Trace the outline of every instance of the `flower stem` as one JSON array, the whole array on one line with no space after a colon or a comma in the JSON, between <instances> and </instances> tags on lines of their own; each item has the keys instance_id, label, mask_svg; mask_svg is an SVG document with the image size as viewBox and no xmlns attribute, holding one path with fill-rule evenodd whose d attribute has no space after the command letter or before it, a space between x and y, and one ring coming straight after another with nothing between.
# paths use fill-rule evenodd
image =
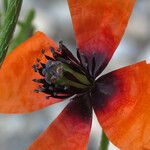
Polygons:
<instances>
[{"instance_id":1,"label":"flower stem","mask_svg":"<svg viewBox=\"0 0 150 150\"><path fill-rule=\"evenodd\" d=\"M8 1L8 4L4 19L0 33L0 66L1 66L4 59L6 55L10 41L13 35L14 30L17 22L18 20L18 18L20 11L22 3L22 0L12 0Z\"/></svg>"},{"instance_id":2,"label":"flower stem","mask_svg":"<svg viewBox=\"0 0 150 150\"><path fill-rule=\"evenodd\" d=\"M100 145L100 150L108 150L109 142L109 141L104 132L102 132L101 140Z\"/></svg>"}]
</instances>

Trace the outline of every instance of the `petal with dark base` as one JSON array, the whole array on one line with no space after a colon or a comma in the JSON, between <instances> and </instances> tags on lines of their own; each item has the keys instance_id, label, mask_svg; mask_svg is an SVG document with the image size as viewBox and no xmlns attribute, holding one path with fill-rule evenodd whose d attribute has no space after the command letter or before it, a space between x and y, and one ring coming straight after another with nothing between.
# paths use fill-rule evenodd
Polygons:
<instances>
[{"instance_id":1,"label":"petal with dark base","mask_svg":"<svg viewBox=\"0 0 150 150\"><path fill-rule=\"evenodd\" d=\"M35 35L17 47L12 53L8 55L4 62L2 67L0 70L0 112L3 113L26 113L34 111L47 106L53 103L60 101L61 100L55 99L51 99L47 100L45 97L45 94L42 93L38 94L34 92L38 84L34 83L32 80L35 78L40 78L40 75L34 72L32 68L33 64L37 63L36 62L36 58L39 58L44 60L44 56L42 56L41 51L43 49L48 50L50 46L57 47L57 45L49 38L44 34L38 31ZM49 51L49 55L51 55L50 53Z\"/></svg>"},{"instance_id":2,"label":"petal with dark base","mask_svg":"<svg viewBox=\"0 0 150 150\"><path fill-rule=\"evenodd\" d=\"M97 94L94 101L94 108L99 121L106 134L111 141L117 146L121 149L126 150L141 150L150 149L150 110L150 64L146 64L145 62L141 62L134 65L129 66L109 73L98 79L97 83L99 86L103 85L101 89L97 89L97 93L98 92L102 94ZM106 82L106 87L105 85Z\"/></svg>"},{"instance_id":3,"label":"petal with dark base","mask_svg":"<svg viewBox=\"0 0 150 150\"><path fill-rule=\"evenodd\" d=\"M92 111L91 106L88 100L88 98L85 94L85 96L78 97L73 99L58 117L52 123L47 129L44 133L42 133L36 141L30 146L28 150L86 150L86 149L88 142L89 135L91 127L92 117Z\"/></svg>"},{"instance_id":4,"label":"petal with dark base","mask_svg":"<svg viewBox=\"0 0 150 150\"><path fill-rule=\"evenodd\" d=\"M110 0L112 1L104 0L72 0L68 0L69 5L73 23L76 39L77 45L81 54L83 53L87 58L89 64L92 64L94 60L95 61L94 72L95 75L98 75L105 67L111 58L119 43L123 35L129 19L131 12L135 2L135 0ZM92 71L92 65L89 66L90 71ZM82 57L83 61L85 61L85 57Z\"/></svg>"}]
</instances>

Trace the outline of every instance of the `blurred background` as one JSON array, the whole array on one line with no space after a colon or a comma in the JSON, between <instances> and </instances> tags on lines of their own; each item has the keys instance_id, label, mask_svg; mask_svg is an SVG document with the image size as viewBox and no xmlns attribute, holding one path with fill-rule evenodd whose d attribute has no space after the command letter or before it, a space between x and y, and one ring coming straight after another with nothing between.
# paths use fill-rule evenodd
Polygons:
<instances>
[{"instance_id":1,"label":"blurred background","mask_svg":"<svg viewBox=\"0 0 150 150\"><path fill-rule=\"evenodd\" d=\"M24 0L23 3L18 25L15 32L15 36L12 42L10 50L22 41L24 40L34 32L39 30L44 32L54 39L56 41L63 40L66 45L74 52L75 48L75 40L70 16L69 11L67 4L67 0ZM32 143L35 138L51 123L62 110L66 106L67 102L63 102L58 104L55 104L47 108L37 112L31 114L23 115L8 115L0 114L0 150L26 150L27 146ZM150 0L137 0L137 2L132 15L129 22L126 32L118 48L104 73L127 65L132 64L145 59L150 63L150 29L149 31L150 23ZM88 150L98 150L100 141L101 128L97 121L94 115L93 121L92 130L88 147ZM112 144L109 145L109 150L117 150L117 148ZM2 9L2 1L0 1L0 6Z\"/></svg>"}]
</instances>

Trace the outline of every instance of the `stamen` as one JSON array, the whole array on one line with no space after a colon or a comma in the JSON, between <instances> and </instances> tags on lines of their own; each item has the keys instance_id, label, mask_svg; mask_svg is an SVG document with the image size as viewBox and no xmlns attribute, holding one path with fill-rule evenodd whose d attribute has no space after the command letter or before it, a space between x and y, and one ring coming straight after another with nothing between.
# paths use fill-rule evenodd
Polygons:
<instances>
[{"instance_id":1,"label":"stamen","mask_svg":"<svg viewBox=\"0 0 150 150\"><path fill-rule=\"evenodd\" d=\"M62 52L62 56L65 56L63 57L77 64L81 64L79 62L67 48L63 43L61 40L59 43L59 47L61 48Z\"/></svg>"},{"instance_id":2,"label":"stamen","mask_svg":"<svg viewBox=\"0 0 150 150\"><path fill-rule=\"evenodd\" d=\"M54 61L54 59L46 55L44 55L47 60L51 60Z\"/></svg>"},{"instance_id":3,"label":"stamen","mask_svg":"<svg viewBox=\"0 0 150 150\"><path fill-rule=\"evenodd\" d=\"M38 58L36 58L36 62L37 60L38 64L41 60Z\"/></svg>"},{"instance_id":4,"label":"stamen","mask_svg":"<svg viewBox=\"0 0 150 150\"><path fill-rule=\"evenodd\" d=\"M35 93L39 93L39 90L35 89L34 91Z\"/></svg>"},{"instance_id":5,"label":"stamen","mask_svg":"<svg viewBox=\"0 0 150 150\"><path fill-rule=\"evenodd\" d=\"M34 79L31 81L38 83L44 83L45 80L43 79Z\"/></svg>"},{"instance_id":6,"label":"stamen","mask_svg":"<svg viewBox=\"0 0 150 150\"><path fill-rule=\"evenodd\" d=\"M39 71L38 70L37 66L35 65L32 66L32 67L35 72Z\"/></svg>"},{"instance_id":7,"label":"stamen","mask_svg":"<svg viewBox=\"0 0 150 150\"><path fill-rule=\"evenodd\" d=\"M46 69L44 68L45 69L41 68L41 72L44 77L46 74Z\"/></svg>"},{"instance_id":8,"label":"stamen","mask_svg":"<svg viewBox=\"0 0 150 150\"><path fill-rule=\"evenodd\" d=\"M40 65L43 67L41 68L45 68L45 64L40 62Z\"/></svg>"},{"instance_id":9,"label":"stamen","mask_svg":"<svg viewBox=\"0 0 150 150\"><path fill-rule=\"evenodd\" d=\"M51 54L55 53L55 49L52 47L50 47L50 51L53 53Z\"/></svg>"},{"instance_id":10,"label":"stamen","mask_svg":"<svg viewBox=\"0 0 150 150\"><path fill-rule=\"evenodd\" d=\"M43 48L41 51L42 54L45 54L45 50Z\"/></svg>"},{"instance_id":11,"label":"stamen","mask_svg":"<svg viewBox=\"0 0 150 150\"><path fill-rule=\"evenodd\" d=\"M85 67L88 68L88 64L86 59L84 55L80 57L84 58L84 67L82 65L80 59L81 58L79 58L79 62L73 55L66 47L61 40L59 43L59 48L55 50L55 48L51 47L50 48L51 53L53 54L53 58L47 55L45 55L45 51L44 49L40 50L47 60L47 61L48 62L44 63L38 58L36 60L37 64L34 64L33 67L34 71L39 73L39 74L44 77L40 79L33 79L33 82L40 83L40 84L36 90L35 88L35 93L43 92L46 94L48 94L45 99L49 99L50 97L59 98L64 98L69 97L75 94L84 92L85 91L89 88L91 84L91 79L90 81L88 77L89 75L87 69L83 68ZM79 54L78 52L78 58Z\"/></svg>"}]
</instances>

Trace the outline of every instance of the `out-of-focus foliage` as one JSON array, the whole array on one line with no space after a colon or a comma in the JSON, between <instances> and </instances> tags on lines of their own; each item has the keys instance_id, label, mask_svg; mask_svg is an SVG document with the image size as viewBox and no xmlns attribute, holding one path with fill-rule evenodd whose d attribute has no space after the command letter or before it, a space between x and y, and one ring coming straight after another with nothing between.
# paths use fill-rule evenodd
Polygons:
<instances>
[{"instance_id":1,"label":"out-of-focus foliage","mask_svg":"<svg viewBox=\"0 0 150 150\"><path fill-rule=\"evenodd\" d=\"M4 10L1 15L1 17L2 21L1 19L2 24L1 22L0 35L0 66L5 58L8 48L10 41L13 35L14 30L19 16L20 11L22 4L22 0L15 0L7 1L9 0L4 0L3 3L4 6L3 9Z\"/></svg>"},{"instance_id":2,"label":"out-of-focus foliage","mask_svg":"<svg viewBox=\"0 0 150 150\"><path fill-rule=\"evenodd\" d=\"M35 11L33 9L29 10L29 11L25 17L24 21L18 21L19 31L15 37L13 38L12 42L8 51L8 53L12 51L15 47L27 39L31 36L32 36L33 33L35 28L33 24L33 20L35 16Z\"/></svg>"},{"instance_id":3,"label":"out-of-focus foliage","mask_svg":"<svg viewBox=\"0 0 150 150\"><path fill-rule=\"evenodd\" d=\"M5 43L3 42L4 46L3 45L1 46L0 51L0 59L1 61L1 57L5 56L5 53L9 54L15 47L30 37L33 33L35 28L33 24L33 21L35 17L35 13L34 9L31 9L29 10L24 18L24 20L22 21L13 20L13 15L10 14L15 12L14 9L11 9L10 11L10 7L12 7L12 4L15 4L15 0L12 3L7 0L3 0L2 5L2 12L0 12L0 36L0 41L5 39L7 40L7 43ZM13 27L10 27L10 31L7 32L9 33L6 33L6 29L5 26L7 27L7 25L6 25L8 22L7 20L9 16L11 22L12 19L12 23L14 21ZM13 34L15 27L16 23L19 31L16 34L12 39L11 38ZM6 35L3 34L8 34L10 35L7 35L7 38L5 38ZM1 54L1 51L5 51L4 52L4 53ZM5 48L6 50L4 50L4 47L5 45ZM21 2L23 0L19 1ZM11 40L11 44L10 41L10 39ZM9 44L9 42L10 43L10 47ZM8 52L7 49L7 47L8 48ZM18 9L20 9L19 7ZM20 14L16 14L18 15ZM15 16L17 17L19 16ZM21 8L21 5L20 6ZM16 7L15 8L16 10ZM9 49L8 47L9 46ZM4 56L1 56L2 55Z\"/></svg>"}]
</instances>

